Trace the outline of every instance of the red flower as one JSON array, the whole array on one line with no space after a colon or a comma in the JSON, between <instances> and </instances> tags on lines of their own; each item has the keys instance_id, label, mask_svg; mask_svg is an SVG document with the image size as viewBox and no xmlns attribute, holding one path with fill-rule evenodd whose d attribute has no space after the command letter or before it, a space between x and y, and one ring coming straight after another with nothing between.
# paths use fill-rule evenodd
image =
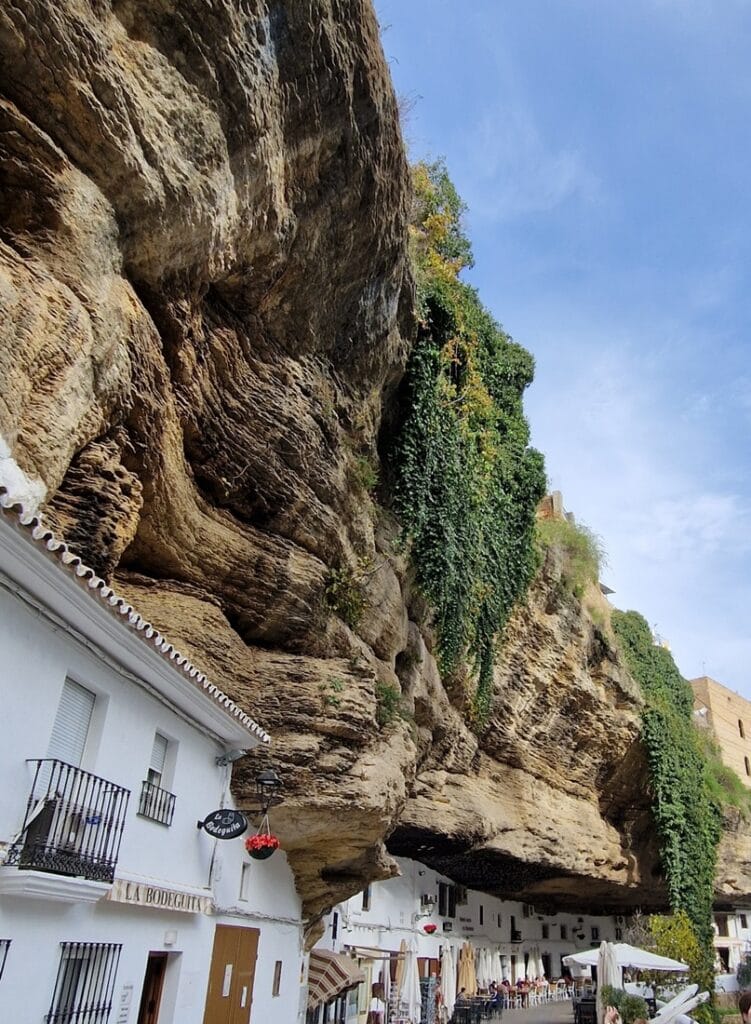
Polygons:
<instances>
[{"instance_id":1,"label":"red flower","mask_svg":"<svg viewBox=\"0 0 751 1024\"><path fill-rule=\"evenodd\" d=\"M249 852L260 850L265 850L269 849L273 851L279 848L280 844L278 839L275 835L268 833L261 833L245 839L245 849Z\"/></svg>"},{"instance_id":2,"label":"red flower","mask_svg":"<svg viewBox=\"0 0 751 1024\"><path fill-rule=\"evenodd\" d=\"M433 934L436 930L438 926L434 923L428 923L423 926L423 930L428 934Z\"/></svg>"}]
</instances>

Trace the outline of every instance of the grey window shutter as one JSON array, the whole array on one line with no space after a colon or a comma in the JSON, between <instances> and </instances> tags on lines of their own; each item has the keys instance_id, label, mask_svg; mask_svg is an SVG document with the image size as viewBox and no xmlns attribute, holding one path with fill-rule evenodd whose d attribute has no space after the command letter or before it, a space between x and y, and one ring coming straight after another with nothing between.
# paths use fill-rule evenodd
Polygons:
<instances>
[{"instance_id":1,"label":"grey window shutter","mask_svg":"<svg viewBox=\"0 0 751 1024\"><path fill-rule=\"evenodd\" d=\"M163 777L167 752L168 740L163 736L157 732L155 735L151 758L149 767Z\"/></svg>"},{"instance_id":2,"label":"grey window shutter","mask_svg":"<svg viewBox=\"0 0 751 1024\"><path fill-rule=\"evenodd\" d=\"M95 701L95 694L79 684L66 678L48 746L47 757L57 759L75 766L80 766L84 751Z\"/></svg>"}]
</instances>

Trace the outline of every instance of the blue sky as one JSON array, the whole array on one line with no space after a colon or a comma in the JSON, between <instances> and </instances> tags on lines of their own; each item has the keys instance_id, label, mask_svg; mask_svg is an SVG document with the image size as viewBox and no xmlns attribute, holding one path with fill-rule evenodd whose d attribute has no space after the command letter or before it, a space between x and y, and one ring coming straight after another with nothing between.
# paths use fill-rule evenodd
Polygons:
<instances>
[{"instance_id":1,"label":"blue sky","mask_svg":"<svg viewBox=\"0 0 751 1024\"><path fill-rule=\"evenodd\" d=\"M467 224L477 264L469 276L506 330L535 354L538 369L526 403L534 444L545 453L551 487L563 490L565 505L603 538L610 562L602 577L614 588L617 607L638 609L669 643L684 676L707 673L751 699L751 489L748 441L751 412L751 0L463 0L375 0L397 93L406 98L405 135L413 158L442 156L469 209Z\"/></svg>"}]
</instances>

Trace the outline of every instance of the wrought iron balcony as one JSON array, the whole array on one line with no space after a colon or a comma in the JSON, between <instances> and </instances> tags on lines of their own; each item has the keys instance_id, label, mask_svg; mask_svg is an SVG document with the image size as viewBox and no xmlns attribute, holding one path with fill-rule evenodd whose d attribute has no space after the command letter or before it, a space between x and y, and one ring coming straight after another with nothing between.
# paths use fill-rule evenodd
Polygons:
<instances>
[{"instance_id":1,"label":"wrought iron balcony","mask_svg":"<svg viewBox=\"0 0 751 1024\"><path fill-rule=\"evenodd\" d=\"M5 863L16 867L104 882L112 882L119 852L130 791L107 780L55 759L38 759L28 761L34 773L22 828L9 850Z\"/></svg>"},{"instance_id":2,"label":"wrought iron balcony","mask_svg":"<svg viewBox=\"0 0 751 1024\"><path fill-rule=\"evenodd\" d=\"M167 826L171 825L173 819L176 796L170 792L144 780L142 786L139 804L138 814Z\"/></svg>"}]
</instances>

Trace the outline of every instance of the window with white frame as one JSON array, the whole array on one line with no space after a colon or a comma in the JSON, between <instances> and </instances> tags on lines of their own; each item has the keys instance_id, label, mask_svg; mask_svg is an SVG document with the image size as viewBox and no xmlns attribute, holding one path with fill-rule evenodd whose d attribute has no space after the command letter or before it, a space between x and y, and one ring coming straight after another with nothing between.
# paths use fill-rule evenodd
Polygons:
<instances>
[{"instance_id":1,"label":"window with white frame","mask_svg":"<svg viewBox=\"0 0 751 1024\"><path fill-rule=\"evenodd\" d=\"M138 814L167 826L171 825L174 813L175 797L166 787L167 762L170 742L166 737L157 731L154 736L148 769L142 787Z\"/></svg>"},{"instance_id":2,"label":"window with white frame","mask_svg":"<svg viewBox=\"0 0 751 1024\"><path fill-rule=\"evenodd\" d=\"M45 1018L46 1024L106 1024L110 1016L114 988L122 945L117 943L62 942L61 947L61 957L49 1012Z\"/></svg>"}]
</instances>

